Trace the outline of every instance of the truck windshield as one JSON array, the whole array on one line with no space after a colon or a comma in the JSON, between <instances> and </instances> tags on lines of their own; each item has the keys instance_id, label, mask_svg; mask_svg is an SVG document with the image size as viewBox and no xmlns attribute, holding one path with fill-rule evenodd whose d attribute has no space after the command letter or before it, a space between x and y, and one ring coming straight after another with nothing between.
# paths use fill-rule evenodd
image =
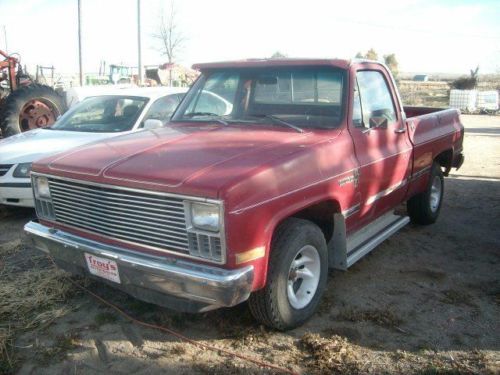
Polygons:
<instances>
[{"instance_id":1,"label":"truck windshield","mask_svg":"<svg viewBox=\"0 0 500 375\"><path fill-rule=\"evenodd\" d=\"M119 96L99 96L86 99L78 104L59 119L50 129L57 130L84 132L97 132L110 133L127 131L132 129L148 100L149 99L141 97Z\"/></svg>"},{"instance_id":2,"label":"truck windshield","mask_svg":"<svg viewBox=\"0 0 500 375\"><path fill-rule=\"evenodd\" d=\"M220 70L204 72L189 92L172 118L172 122L205 122L238 123L249 126L258 124L289 125L300 129L307 128L333 128L338 126L342 118L343 98L345 75L343 70L325 67L302 68L244 69Z\"/></svg>"}]
</instances>

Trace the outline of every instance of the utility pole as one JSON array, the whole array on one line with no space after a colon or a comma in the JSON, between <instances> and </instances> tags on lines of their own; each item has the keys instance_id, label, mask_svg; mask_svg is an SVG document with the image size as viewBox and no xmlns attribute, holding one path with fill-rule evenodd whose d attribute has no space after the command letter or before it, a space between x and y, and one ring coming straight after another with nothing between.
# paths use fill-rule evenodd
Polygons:
<instances>
[{"instance_id":1,"label":"utility pole","mask_svg":"<svg viewBox=\"0 0 500 375\"><path fill-rule=\"evenodd\" d=\"M7 26L3 25L3 30L5 46L5 51L8 55L8 49L7 36L6 27Z\"/></svg>"},{"instance_id":2,"label":"utility pole","mask_svg":"<svg viewBox=\"0 0 500 375\"><path fill-rule=\"evenodd\" d=\"M83 77L82 56L82 48L81 27L81 0L78 0L78 44L79 64L79 80L80 86L83 86Z\"/></svg>"},{"instance_id":3,"label":"utility pole","mask_svg":"<svg viewBox=\"0 0 500 375\"><path fill-rule=\"evenodd\" d=\"M141 0L137 0L137 27L138 49L138 84L142 86L143 74L142 60L141 41Z\"/></svg>"}]
</instances>

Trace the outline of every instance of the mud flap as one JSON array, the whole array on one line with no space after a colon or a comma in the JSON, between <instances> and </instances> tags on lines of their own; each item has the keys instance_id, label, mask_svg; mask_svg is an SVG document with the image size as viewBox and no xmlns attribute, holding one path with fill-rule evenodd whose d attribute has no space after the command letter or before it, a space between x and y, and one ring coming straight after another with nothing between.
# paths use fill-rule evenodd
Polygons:
<instances>
[{"instance_id":1,"label":"mud flap","mask_svg":"<svg viewBox=\"0 0 500 375\"><path fill-rule=\"evenodd\" d=\"M332 268L342 270L347 270L347 252L346 233L345 216L341 213L334 213L334 229L332 238L328 244L329 256L329 267Z\"/></svg>"}]
</instances>

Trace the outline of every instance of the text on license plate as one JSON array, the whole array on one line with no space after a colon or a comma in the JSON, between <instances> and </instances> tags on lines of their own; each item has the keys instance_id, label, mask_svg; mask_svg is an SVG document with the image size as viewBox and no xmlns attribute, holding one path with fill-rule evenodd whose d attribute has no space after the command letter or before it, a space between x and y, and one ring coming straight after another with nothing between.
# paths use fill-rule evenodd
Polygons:
<instances>
[{"instance_id":1,"label":"text on license plate","mask_svg":"<svg viewBox=\"0 0 500 375\"><path fill-rule=\"evenodd\" d=\"M117 263L115 261L105 258L96 256L92 254L84 253L85 257L89 271L92 274L103 278L117 283L121 283L119 275Z\"/></svg>"}]
</instances>

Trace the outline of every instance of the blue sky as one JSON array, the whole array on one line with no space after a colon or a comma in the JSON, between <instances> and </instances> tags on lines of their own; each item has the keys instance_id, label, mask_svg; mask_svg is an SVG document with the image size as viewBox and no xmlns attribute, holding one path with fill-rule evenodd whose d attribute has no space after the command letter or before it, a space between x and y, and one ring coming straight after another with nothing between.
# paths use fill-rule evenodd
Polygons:
<instances>
[{"instance_id":1,"label":"blue sky","mask_svg":"<svg viewBox=\"0 0 500 375\"><path fill-rule=\"evenodd\" d=\"M195 62L270 56L276 49L293 57L353 57L356 53L374 47L380 54L396 53L402 72L435 72L464 73L479 64L481 73L500 73L500 0L456 1L423 0L335 1L254 0L250 1L228 0L176 0L180 27L189 39L178 61L189 66ZM9 52L20 52L24 63L54 65L60 72L73 73L77 71L77 0L0 0L0 49L5 47L2 26L6 27ZM137 64L136 0L81 0L83 7L83 36L84 68L86 72L97 72L100 59L112 63ZM162 7L167 8L167 0L142 0L143 48L143 63L155 65L166 60L158 51L151 36L157 26Z\"/></svg>"}]
</instances>

